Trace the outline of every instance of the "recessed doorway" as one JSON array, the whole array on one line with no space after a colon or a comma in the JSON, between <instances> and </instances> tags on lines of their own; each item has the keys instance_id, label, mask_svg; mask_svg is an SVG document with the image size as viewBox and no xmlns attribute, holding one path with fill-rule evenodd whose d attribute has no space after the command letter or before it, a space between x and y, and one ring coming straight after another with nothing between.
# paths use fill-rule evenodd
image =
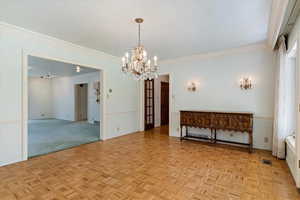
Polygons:
<instances>
[{"instance_id":1,"label":"recessed doorway","mask_svg":"<svg viewBox=\"0 0 300 200\"><path fill-rule=\"evenodd\" d=\"M33 56L28 56L27 66L27 92L28 100L27 105L28 115L26 118L28 149L27 157L32 157L49 153L100 140L100 128L103 109L102 108L103 104L101 96L102 71L94 68Z\"/></svg>"},{"instance_id":2,"label":"recessed doorway","mask_svg":"<svg viewBox=\"0 0 300 200\"><path fill-rule=\"evenodd\" d=\"M76 84L75 87L75 96L74 94L75 100L75 121L87 121L88 117L87 115L88 111L88 84L86 83L82 83L80 84Z\"/></svg>"},{"instance_id":3,"label":"recessed doorway","mask_svg":"<svg viewBox=\"0 0 300 200\"><path fill-rule=\"evenodd\" d=\"M170 104L170 80L169 75L159 75L158 78L151 80L145 80L144 83L144 130L147 130L152 129L156 127L163 127L164 129L168 129L170 118L170 108L169 110Z\"/></svg>"},{"instance_id":4,"label":"recessed doorway","mask_svg":"<svg viewBox=\"0 0 300 200\"><path fill-rule=\"evenodd\" d=\"M160 126L170 125L169 124L169 82L161 82L161 87L160 104L160 108L161 106L160 113Z\"/></svg>"}]
</instances>

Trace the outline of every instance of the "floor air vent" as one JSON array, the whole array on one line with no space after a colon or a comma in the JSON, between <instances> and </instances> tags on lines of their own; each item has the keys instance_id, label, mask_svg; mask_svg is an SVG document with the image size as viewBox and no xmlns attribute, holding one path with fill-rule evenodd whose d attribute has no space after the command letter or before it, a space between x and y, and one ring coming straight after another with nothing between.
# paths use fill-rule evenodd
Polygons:
<instances>
[{"instance_id":1,"label":"floor air vent","mask_svg":"<svg viewBox=\"0 0 300 200\"><path fill-rule=\"evenodd\" d=\"M263 159L262 158L262 163L268 165L272 165L272 161L271 160Z\"/></svg>"}]
</instances>

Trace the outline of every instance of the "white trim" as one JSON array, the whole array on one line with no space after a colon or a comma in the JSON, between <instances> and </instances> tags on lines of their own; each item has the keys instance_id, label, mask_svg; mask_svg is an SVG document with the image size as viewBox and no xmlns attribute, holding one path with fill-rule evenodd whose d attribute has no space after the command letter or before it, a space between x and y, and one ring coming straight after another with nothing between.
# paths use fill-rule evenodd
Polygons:
<instances>
[{"instance_id":1,"label":"white trim","mask_svg":"<svg viewBox=\"0 0 300 200\"><path fill-rule=\"evenodd\" d=\"M170 73L166 74L169 75L169 136L173 135L172 132L172 116L173 100L173 91L172 89L173 81L172 77Z\"/></svg>"},{"instance_id":2,"label":"white trim","mask_svg":"<svg viewBox=\"0 0 300 200\"><path fill-rule=\"evenodd\" d=\"M268 120L272 120L275 118L272 116L260 116L254 115L254 119L263 119Z\"/></svg>"},{"instance_id":3,"label":"white trim","mask_svg":"<svg viewBox=\"0 0 300 200\"><path fill-rule=\"evenodd\" d=\"M220 57L232 54L240 53L245 52L252 51L260 49L266 49L267 47L266 41L264 42L259 43L243 46L235 48L227 49L219 51L205 53L197 54L186 56L174 58L172 59L168 59L160 61L161 64L170 63L176 62L184 60L201 59L210 59L216 57Z\"/></svg>"},{"instance_id":4,"label":"white trim","mask_svg":"<svg viewBox=\"0 0 300 200\"><path fill-rule=\"evenodd\" d=\"M107 139L105 129L106 131L106 117L105 119L106 111L106 98L104 98L104 91L106 91L106 80L105 71L103 68L85 64L81 63L75 63L72 61L67 60L59 58L51 57L50 57L46 55L38 54L31 52L28 50L22 49L22 111L21 122L22 134L21 138L22 142L22 160L27 160L28 158L28 131L27 127L28 123L28 56L33 56L62 62L84 66L100 70L99 76L101 89L100 104L99 108L100 110L100 130L99 132L100 136L100 140L103 140Z\"/></svg>"},{"instance_id":5,"label":"white trim","mask_svg":"<svg viewBox=\"0 0 300 200\"><path fill-rule=\"evenodd\" d=\"M144 129L144 81L139 81L139 122L140 120L139 125L139 129L140 131L144 131L145 127Z\"/></svg>"},{"instance_id":6,"label":"white trim","mask_svg":"<svg viewBox=\"0 0 300 200\"><path fill-rule=\"evenodd\" d=\"M118 112L112 112L104 114L106 115L111 115L120 114L124 114L135 113L139 111L137 110L132 110L132 111Z\"/></svg>"},{"instance_id":7,"label":"white trim","mask_svg":"<svg viewBox=\"0 0 300 200\"><path fill-rule=\"evenodd\" d=\"M164 59L160 60L160 63L166 63L174 60L197 57L198 58L208 58L227 55L228 54L232 54L241 51L247 51L256 49L265 48L267 47L267 42L269 41L265 41L257 43L242 46L234 48L230 48L218 51L211 51L211 52L195 54L181 57L177 57L169 59ZM24 32L35 35L35 36L40 37L47 40L51 40L51 41L60 43L67 46L73 47L84 50L92 51L95 53L99 54L104 54L114 59L121 60L121 57L115 56L105 52L91 48L83 46L51 36L48 35L43 33L36 32L14 25L6 23L7 22L0 21L0 28L2 25L2 27Z\"/></svg>"},{"instance_id":8,"label":"white trim","mask_svg":"<svg viewBox=\"0 0 300 200\"><path fill-rule=\"evenodd\" d=\"M16 124L21 122L21 120L10 120L6 121L0 121L0 124Z\"/></svg>"},{"instance_id":9,"label":"white trim","mask_svg":"<svg viewBox=\"0 0 300 200\"><path fill-rule=\"evenodd\" d=\"M111 58L120 60L120 57L115 56L104 52L102 51L87 47L83 46L61 39L42 33L37 32L24 28L14 25L1 21L0 22L0 27L2 27L19 31L25 32L29 34L31 34L37 37L55 42L57 42L66 46L67 46L80 49L86 51L92 51L97 54L104 54L107 56L111 57Z\"/></svg>"},{"instance_id":10,"label":"white trim","mask_svg":"<svg viewBox=\"0 0 300 200\"><path fill-rule=\"evenodd\" d=\"M22 160L27 160L28 158L28 56L27 52L23 49L22 50L22 94L21 117L21 129L22 153Z\"/></svg>"},{"instance_id":11,"label":"white trim","mask_svg":"<svg viewBox=\"0 0 300 200\"><path fill-rule=\"evenodd\" d=\"M298 165L300 164L298 164L300 161L300 113L299 109L300 105L300 99L299 101L300 95L300 91L299 93L300 85L300 48L297 48L296 51L297 52L296 55L296 105L297 109L296 116L296 166L297 164L296 171L296 187L299 188L300 188L300 169ZM297 36L294 44L292 45L296 45L299 46L300 40L300 35L299 31L297 31L296 36Z\"/></svg>"},{"instance_id":12,"label":"white trim","mask_svg":"<svg viewBox=\"0 0 300 200\"><path fill-rule=\"evenodd\" d=\"M273 49L275 46L277 39L279 36L280 30L283 23L284 17L288 6L289 0L273 0L272 2L272 6L271 13L269 18L268 35L268 46Z\"/></svg>"}]
</instances>

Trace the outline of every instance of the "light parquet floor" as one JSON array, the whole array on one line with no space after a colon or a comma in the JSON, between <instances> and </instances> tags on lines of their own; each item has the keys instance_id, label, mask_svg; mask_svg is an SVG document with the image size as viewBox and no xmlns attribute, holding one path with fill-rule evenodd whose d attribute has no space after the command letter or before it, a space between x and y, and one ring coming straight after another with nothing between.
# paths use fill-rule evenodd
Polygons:
<instances>
[{"instance_id":1,"label":"light parquet floor","mask_svg":"<svg viewBox=\"0 0 300 200\"><path fill-rule=\"evenodd\" d=\"M17 199L28 200L92 200L103 199L107 200L138 199L153 200L157 199L170 200L188 199L197 200L255 200L295 200L300 198L285 161L275 159L267 152L257 150L252 155L245 150L221 145L213 146L202 143L190 141L180 142L178 138L168 137L165 133L167 128L157 129L151 131L132 134L102 142L97 142L58 152L34 158L27 161L3 167L0 167L0 200L13 200ZM274 165L270 166L261 163L262 158L271 159Z\"/></svg>"}]
</instances>

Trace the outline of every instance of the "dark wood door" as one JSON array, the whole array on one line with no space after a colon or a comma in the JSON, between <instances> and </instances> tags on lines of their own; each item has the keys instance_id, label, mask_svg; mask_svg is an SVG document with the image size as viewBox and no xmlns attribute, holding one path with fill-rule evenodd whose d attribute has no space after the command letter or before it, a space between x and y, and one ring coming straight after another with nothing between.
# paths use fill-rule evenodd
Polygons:
<instances>
[{"instance_id":1,"label":"dark wood door","mask_svg":"<svg viewBox=\"0 0 300 200\"><path fill-rule=\"evenodd\" d=\"M153 128L154 128L154 81L153 79L151 80L146 80L144 81L145 85L145 105L145 130L147 130Z\"/></svg>"},{"instance_id":2,"label":"dark wood door","mask_svg":"<svg viewBox=\"0 0 300 200\"><path fill-rule=\"evenodd\" d=\"M169 124L169 83L167 82L161 82L161 125L165 125Z\"/></svg>"}]
</instances>

